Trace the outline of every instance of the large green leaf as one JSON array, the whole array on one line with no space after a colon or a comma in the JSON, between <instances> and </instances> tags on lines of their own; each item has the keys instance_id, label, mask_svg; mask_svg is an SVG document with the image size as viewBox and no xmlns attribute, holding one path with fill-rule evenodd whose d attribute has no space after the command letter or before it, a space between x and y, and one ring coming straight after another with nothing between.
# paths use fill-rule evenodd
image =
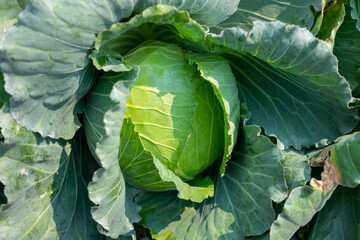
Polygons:
<instances>
[{"instance_id":1,"label":"large green leaf","mask_svg":"<svg viewBox=\"0 0 360 240\"><path fill-rule=\"evenodd\" d=\"M96 154L103 168L96 171L92 181L89 185L89 198L97 205L92 208L92 217L99 223L98 227L101 233L116 239L119 235L129 235L133 229L132 223L141 220L137 213L139 207L133 203L133 197L136 192L136 190L126 185L118 160L120 141L120 134L126 109L125 103L129 95L129 88L131 84L136 79L138 69L136 67L131 71L117 74L117 81L113 86L110 96L111 100L116 103L105 113L103 121L106 123L104 127L106 134L96 146Z\"/></svg>"},{"instance_id":2,"label":"large green leaf","mask_svg":"<svg viewBox=\"0 0 360 240\"><path fill-rule=\"evenodd\" d=\"M138 13L142 12L145 8L159 4L171 5L174 6L180 10L187 10L190 14L193 19L204 25L209 26L213 26L225 20L235 12L240 0L225 0L221 1L215 0L138 0L134 11Z\"/></svg>"},{"instance_id":3,"label":"large green leaf","mask_svg":"<svg viewBox=\"0 0 360 240\"><path fill-rule=\"evenodd\" d=\"M333 51L335 55L339 61L339 71L345 78L349 83L353 91L359 85L360 81L360 31L356 27L356 20L351 18L350 9L349 7L346 7L346 13L344 21L338 30L336 35L334 47Z\"/></svg>"},{"instance_id":4,"label":"large green leaf","mask_svg":"<svg viewBox=\"0 0 360 240\"><path fill-rule=\"evenodd\" d=\"M94 239L98 240L102 237L96 228L96 223L91 215L91 209L92 204L89 199L87 187L92 177L95 170L99 168L99 164L94 160L84 142L84 133L82 132L77 133L74 140L72 140L72 151L70 156L70 160L73 165L69 166L67 178L64 182L66 182L63 187L65 189L72 189L65 191L64 189L61 199L56 205L58 209L54 214L54 220L59 216L64 215L64 207L70 205L74 205L77 207L66 213L67 217L60 218L56 222L56 226L60 237L62 232L62 227L67 231L59 239ZM67 219L69 221L64 223L60 220L66 220ZM76 177L69 178L73 173ZM72 193L76 191L77 189L77 193Z\"/></svg>"},{"instance_id":5,"label":"large green leaf","mask_svg":"<svg viewBox=\"0 0 360 240\"><path fill-rule=\"evenodd\" d=\"M7 31L0 46L1 56L4 59L0 66L5 78L6 86L6 91L12 95L10 102L10 109L17 122L28 129L38 132L43 136L68 139L73 137L80 124L76 114L81 111L77 104L90 88L92 84L94 71L92 67L88 66L89 60L87 56L92 47L97 33L131 14L134 5L133 0L113 0L102 2L93 0L89 1L56 0L52 1L38 0L32 2L20 16L18 24Z\"/></svg>"},{"instance_id":6,"label":"large green leaf","mask_svg":"<svg viewBox=\"0 0 360 240\"><path fill-rule=\"evenodd\" d=\"M82 141L83 137L81 131L71 143L61 142L42 138L38 135L19 126L9 114L7 104L0 114L0 124L6 141L0 143L0 180L5 186L5 193L9 203L0 206L0 239L99 239L100 235L96 229L96 224L90 216L90 202L87 196L86 186L89 180L88 171L94 171L94 161Z\"/></svg>"},{"instance_id":7,"label":"large green leaf","mask_svg":"<svg viewBox=\"0 0 360 240\"><path fill-rule=\"evenodd\" d=\"M116 105L116 102L112 101L110 97L111 92L115 83L120 80L119 76L123 73L111 72L106 74L102 74L90 92L86 96L84 116L84 127L87 141L89 148L96 160L100 163L99 159L95 152L97 143L101 140L106 133L105 131L104 114L111 108Z\"/></svg>"},{"instance_id":8,"label":"large green leaf","mask_svg":"<svg viewBox=\"0 0 360 240\"><path fill-rule=\"evenodd\" d=\"M17 22L17 16L18 16L20 12L22 12L25 7L30 1L30 0L19 1L17 0L0 0L0 41L6 31Z\"/></svg>"},{"instance_id":9,"label":"large green leaf","mask_svg":"<svg viewBox=\"0 0 360 240\"><path fill-rule=\"evenodd\" d=\"M358 122L355 109L348 109L347 105L351 99L351 95L349 86L345 79L338 74L337 61L325 42L317 39L307 30L293 25L288 25L278 22L264 23L255 21L253 29L248 33L238 28L225 29L221 34L217 35L212 34L208 36L209 40L217 45L223 47L217 50L225 54L233 68L234 73L238 81L239 95L242 102L246 103L251 114L250 124L255 124L263 126L267 135L275 134L286 147L293 146L297 149L309 147L322 140L325 144L332 141L337 137L352 130Z\"/></svg>"},{"instance_id":10,"label":"large green leaf","mask_svg":"<svg viewBox=\"0 0 360 240\"><path fill-rule=\"evenodd\" d=\"M270 240L286 240L290 239L301 226L303 226L309 222L317 212L321 210L326 202L330 197L334 189L331 190L325 193L325 192L309 186L305 186L301 187L298 187L292 190L286 202L283 210L272 225L270 231Z\"/></svg>"},{"instance_id":11,"label":"large green leaf","mask_svg":"<svg viewBox=\"0 0 360 240\"><path fill-rule=\"evenodd\" d=\"M24 9L26 5L29 1L28 0L17 2L19 1L13 0L0 0L0 41L7 29L14 25L17 21L17 17L20 12ZM4 79L3 75L0 70L0 108L2 107L4 103L8 102L9 97L10 97L8 93L7 94L4 88ZM0 62L2 61L1 59Z\"/></svg>"},{"instance_id":12,"label":"large green leaf","mask_svg":"<svg viewBox=\"0 0 360 240\"><path fill-rule=\"evenodd\" d=\"M311 175L311 170L308 159L307 159L306 155L303 154L293 150L288 150L283 152L285 157L282 161L281 161L284 168L284 176L286 180L287 185L289 189L293 189L299 186L304 186L310 179Z\"/></svg>"},{"instance_id":13,"label":"large green leaf","mask_svg":"<svg viewBox=\"0 0 360 240\"><path fill-rule=\"evenodd\" d=\"M223 175L225 171L226 162L230 159L232 151L236 143L239 128L240 114L240 102L238 96L238 90L236 85L236 81L229 65L222 57L209 54L202 54L190 53L186 55L190 62L194 62L196 65L198 70L203 78L211 84L218 99L222 106L224 118L224 129L225 141L224 152L220 170L221 175Z\"/></svg>"},{"instance_id":14,"label":"large green leaf","mask_svg":"<svg viewBox=\"0 0 360 240\"><path fill-rule=\"evenodd\" d=\"M360 218L358 210L359 208L359 203L357 197L359 194L359 188L351 189L342 187L338 187L334 192L331 197L327 202L324 207L320 212L312 228L311 233L308 239L311 240L316 240L321 239L325 240L336 239L357 240L359 237L359 230Z\"/></svg>"},{"instance_id":15,"label":"large green leaf","mask_svg":"<svg viewBox=\"0 0 360 240\"><path fill-rule=\"evenodd\" d=\"M268 22L277 20L285 23L298 25L299 26L304 27L310 30L314 23L314 15L312 9L314 7L317 11L321 10L321 0L286 0L282 1L268 0L241 0L235 13L223 22L212 28L212 31L219 32L224 29L234 27L239 27L245 30L249 30L252 28L255 21L259 21Z\"/></svg>"},{"instance_id":16,"label":"large green leaf","mask_svg":"<svg viewBox=\"0 0 360 240\"><path fill-rule=\"evenodd\" d=\"M178 199L173 192L153 193L146 192L139 195L136 200L143 207L140 213L143 218L141 223L150 228L153 236L159 239L241 239L248 235L259 235L268 230L275 217L275 213L271 205L271 200L279 202L286 198L287 192L283 177L283 170L279 160L283 157L280 150L265 137L260 135L260 128L256 126L245 126L243 135L235 148L231 159L228 163L227 170L224 177L218 177L215 186L215 196L199 204Z\"/></svg>"},{"instance_id":17,"label":"large green leaf","mask_svg":"<svg viewBox=\"0 0 360 240\"><path fill-rule=\"evenodd\" d=\"M336 143L332 146L331 153L331 161L335 166L338 172L338 184L349 187L354 187L360 184L360 133L356 131L356 133L349 135L344 136L338 139Z\"/></svg>"}]
</instances>

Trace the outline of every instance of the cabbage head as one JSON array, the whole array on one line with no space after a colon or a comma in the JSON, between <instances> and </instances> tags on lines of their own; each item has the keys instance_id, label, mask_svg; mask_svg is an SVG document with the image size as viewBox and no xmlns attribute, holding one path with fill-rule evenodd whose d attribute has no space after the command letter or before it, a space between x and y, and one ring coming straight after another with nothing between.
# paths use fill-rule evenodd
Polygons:
<instances>
[{"instance_id":1,"label":"cabbage head","mask_svg":"<svg viewBox=\"0 0 360 240\"><path fill-rule=\"evenodd\" d=\"M119 163L127 181L135 186L149 190L169 190L175 187L160 180L151 173L157 170L152 158L156 158L167 168L184 181L192 180L224 153L224 121L227 117L218 98L215 93L211 83L204 79L194 65L189 63L185 50L174 44L160 41L147 41L128 52L124 56L123 63L129 68L137 66L139 70L136 80L131 84L127 101L121 102L126 108L120 139L127 144L120 144ZM95 85L87 100L85 116L85 129L90 146L95 146L97 140L102 138L105 134L104 126L100 120L98 125L91 125L98 119L104 119L104 104L106 104L105 110L112 105L109 93L116 79L112 73L105 73ZM232 91L237 96L235 80L229 67L226 69L234 84L226 86L222 91ZM146 162L147 166L139 168L135 165ZM143 150L142 154L137 154L139 146ZM95 149L91 150L96 158ZM96 132L101 135L93 136Z\"/></svg>"}]
</instances>

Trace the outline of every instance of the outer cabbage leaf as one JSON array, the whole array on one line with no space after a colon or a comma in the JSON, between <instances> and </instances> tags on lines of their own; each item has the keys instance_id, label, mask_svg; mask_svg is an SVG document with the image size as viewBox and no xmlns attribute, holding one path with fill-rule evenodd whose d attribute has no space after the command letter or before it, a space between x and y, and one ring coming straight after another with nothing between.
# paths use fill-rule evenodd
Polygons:
<instances>
[{"instance_id":1,"label":"outer cabbage leaf","mask_svg":"<svg viewBox=\"0 0 360 240\"><path fill-rule=\"evenodd\" d=\"M360 184L360 133L357 132L350 135L343 136L339 138L335 144L331 148L331 161L335 166L337 170L338 174L338 184L349 187L354 187Z\"/></svg>"},{"instance_id":2,"label":"outer cabbage leaf","mask_svg":"<svg viewBox=\"0 0 360 240\"><path fill-rule=\"evenodd\" d=\"M120 73L117 77L118 80L113 87L111 92L110 97L116 104L107 111L104 116L105 130L106 134L96 146L96 153L101 164L102 168L96 171L92 180L88 187L90 199L97 205L92 208L92 217L99 223L98 228L101 233L116 239L119 235L129 235L133 230L132 223L141 220L137 213L139 209L133 202L133 197L136 193L136 190L126 185L123 176L118 160L120 141L120 134L126 107L125 103L129 95L129 87L136 78L138 69L134 68L132 71Z\"/></svg>"},{"instance_id":3,"label":"outer cabbage leaf","mask_svg":"<svg viewBox=\"0 0 360 240\"><path fill-rule=\"evenodd\" d=\"M343 22L336 34L335 42L333 51L335 55L339 61L339 72L344 76L351 86L352 90L356 89L359 85L360 81L360 31L356 27L357 21L351 18L350 9L349 7L346 7L346 14Z\"/></svg>"},{"instance_id":4,"label":"outer cabbage leaf","mask_svg":"<svg viewBox=\"0 0 360 240\"><path fill-rule=\"evenodd\" d=\"M200 24L191 19L188 12L184 11L178 11L174 6L158 5L157 6L148 8L140 15L136 15L128 21L115 24L108 30L101 32L97 38L95 46L96 51L93 52L92 57L95 65L98 69L118 71L126 71L128 68L122 64L123 59L122 55L148 40L159 40L168 42L183 46L187 49L193 49L199 51L208 51L208 46L205 42L206 31Z\"/></svg>"},{"instance_id":5,"label":"outer cabbage leaf","mask_svg":"<svg viewBox=\"0 0 360 240\"><path fill-rule=\"evenodd\" d=\"M93 71L92 67L88 66L89 60L87 56L89 51L92 47L97 33L122 19L130 16L134 4L132 0L119 1L113 0L101 2L93 0L87 1L56 0L52 1L38 0L32 2L19 17L18 24L7 31L0 46L0 52L2 60L0 66L5 78L5 90L12 95L10 102L10 110L17 122L28 129L38 132L43 136L68 139L72 138L81 124L76 115L82 110L78 107L78 103L92 85Z\"/></svg>"},{"instance_id":6,"label":"outer cabbage leaf","mask_svg":"<svg viewBox=\"0 0 360 240\"><path fill-rule=\"evenodd\" d=\"M349 102L352 98L349 86L345 79L339 75L335 56L324 42L315 38L308 30L292 25L288 25L278 22L265 23L255 22L252 30L248 33L238 28L225 29L220 35L208 35L209 40L217 45L222 46L218 51L226 53L225 57L228 58L238 81L239 95L242 102L246 103L252 116L248 123L263 126L267 135L276 135L286 148L293 146L297 149L311 146L316 143L327 144L339 136L352 130L358 123L356 109L348 109Z\"/></svg>"},{"instance_id":7,"label":"outer cabbage leaf","mask_svg":"<svg viewBox=\"0 0 360 240\"><path fill-rule=\"evenodd\" d=\"M198 70L203 78L211 84L218 99L222 106L224 113L224 122L225 126L224 129L225 141L224 152L220 169L221 176L225 173L226 162L230 159L232 151L235 145L239 128L240 114L240 102L238 96L238 90L236 85L236 81L229 65L224 58L210 54L203 54L189 53L187 56L190 62L194 62L196 65Z\"/></svg>"},{"instance_id":8,"label":"outer cabbage leaf","mask_svg":"<svg viewBox=\"0 0 360 240\"><path fill-rule=\"evenodd\" d=\"M100 235L96 229L96 224L90 216L90 202L87 196L86 185L90 179L88 172L93 172L95 166L86 146L82 145L83 134L79 132L71 143L61 142L42 138L38 135L19 126L8 112L8 107L6 104L0 114L0 124L6 141L0 143L0 166L1 172L0 179L5 185L5 193L8 200L6 205L0 205L0 239L99 239Z\"/></svg>"},{"instance_id":9,"label":"outer cabbage leaf","mask_svg":"<svg viewBox=\"0 0 360 240\"><path fill-rule=\"evenodd\" d=\"M351 13L351 17L355 20L357 21L356 26L359 31L360 31L360 1L358 0L351 0L350 4L352 8Z\"/></svg>"},{"instance_id":10,"label":"outer cabbage leaf","mask_svg":"<svg viewBox=\"0 0 360 240\"><path fill-rule=\"evenodd\" d=\"M9 28L17 22L17 17L20 12L24 9L26 5L29 1L28 0L17 2L19 1L15 1L1 0L0 3L0 41L4 34L7 30ZM2 107L4 103L8 102L9 97L10 97L8 93L7 94L4 88L4 84L5 84L3 75L0 70L0 108Z\"/></svg>"},{"instance_id":11,"label":"outer cabbage leaf","mask_svg":"<svg viewBox=\"0 0 360 240\"><path fill-rule=\"evenodd\" d=\"M330 197L332 193L335 188L330 191L326 192L326 193L315 188L307 186L304 186L293 189L285 203L283 211L278 216L276 220L272 225L270 231L270 240L287 240L291 238L300 227L308 223L313 217L316 213L322 209L326 202Z\"/></svg>"},{"instance_id":12,"label":"outer cabbage leaf","mask_svg":"<svg viewBox=\"0 0 360 240\"><path fill-rule=\"evenodd\" d=\"M251 30L255 21L259 21L268 22L277 20L285 23L292 24L311 29L314 23L314 14L311 7L320 12L321 8L321 0L285 0L281 1L269 0L241 0L235 13L223 22L214 26L211 30L217 33L226 28L237 27L247 30Z\"/></svg>"},{"instance_id":13,"label":"outer cabbage leaf","mask_svg":"<svg viewBox=\"0 0 360 240\"><path fill-rule=\"evenodd\" d=\"M122 77L118 78L121 73L114 72L114 73L103 74L97 81L96 85L92 89L90 93L86 96L84 116L84 127L86 135L87 142L89 148L96 160L100 163L100 161L95 152L97 143L99 142L106 133L105 130L104 115L107 111L116 105L116 102L111 100L110 95L114 84Z\"/></svg>"},{"instance_id":14,"label":"outer cabbage leaf","mask_svg":"<svg viewBox=\"0 0 360 240\"><path fill-rule=\"evenodd\" d=\"M322 239L326 240L335 239L358 239L359 235L359 223L360 225L359 206L358 196L359 194L359 188L351 189L342 187L338 187L334 192L331 198L327 202L324 207L320 212L312 228L311 233L308 239L311 240L315 240Z\"/></svg>"},{"instance_id":15,"label":"outer cabbage leaf","mask_svg":"<svg viewBox=\"0 0 360 240\"><path fill-rule=\"evenodd\" d=\"M292 150L288 150L283 152L285 158L281 161L284 168L284 176L286 180L287 185L289 189L293 189L299 186L303 186L310 180L311 176L311 170L307 156L299 152Z\"/></svg>"},{"instance_id":16,"label":"outer cabbage leaf","mask_svg":"<svg viewBox=\"0 0 360 240\"><path fill-rule=\"evenodd\" d=\"M135 8L135 12L139 13L143 11L145 8L159 4L171 5L175 7L180 10L186 10L191 14L191 18L204 25L209 26L214 26L225 20L235 12L240 0L225 0L221 1L215 0L138 0Z\"/></svg>"},{"instance_id":17,"label":"outer cabbage leaf","mask_svg":"<svg viewBox=\"0 0 360 240\"><path fill-rule=\"evenodd\" d=\"M271 206L271 200L279 202L286 198L287 192L283 177L283 170L279 160L283 157L280 150L265 137L260 135L260 128L256 126L245 126L243 135L235 148L231 159L228 163L227 170L224 177L217 177L215 184L215 194L213 198L207 199L200 204L178 199L174 193L166 192L161 194L146 192L139 194L136 201L143 207L140 214L143 218L141 223L151 230L153 237L160 239L240 239L248 235L259 235L268 230L275 217L275 213Z\"/></svg>"},{"instance_id":18,"label":"outer cabbage leaf","mask_svg":"<svg viewBox=\"0 0 360 240\"><path fill-rule=\"evenodd\" d=\"M161 179L166 182L172 182L175 184L176 188L179 192L178 194L178 198L188 200L195 202L201 202L205 199L214 195L214 183L209 177L197 179L194 180L189 183L185 182L178 176L174 172L169 169L157 159L154 156L154 163L159 172Z\"/></svg>"},{"instance_id":19,"label":"outer cabbage leaf","mask_svg":"<svg viewBox=\"0 0 360 240\"><path fill-rule=\"evenodd\" d=\"M19 1L15 0L1 0L0 3L0 39L1 39L6 31L17 22L17 16L18 16L20 12L22 12L25 7L30 1L30 0Z\"/></svg>"}]
</instances>

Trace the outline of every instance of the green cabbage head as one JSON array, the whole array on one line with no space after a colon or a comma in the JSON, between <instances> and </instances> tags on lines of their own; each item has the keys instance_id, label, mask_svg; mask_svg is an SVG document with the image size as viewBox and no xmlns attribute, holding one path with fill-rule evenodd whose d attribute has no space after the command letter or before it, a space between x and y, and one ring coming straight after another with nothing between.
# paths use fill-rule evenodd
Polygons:
<instances>
[{"instance_id":1,"label":"green cabbage head","mask_svg":"<svg viewBox=\"0 0 360 240\"><path fill-rule=\"evenodd\" d=\"M126 110L120 136L120 152L118 157L121 168L130 184L149 190L161 191L174 188L173 184L163 181L159 181L158 172L153 159L157 159L162 165L184 181L192 180L221 157L224 151L224 111L211 83L204 79L194 64L190 63L186 51L177 45L162 41L147 41L125 54L123 61L127 68L137 67L139 69L136 80L130 85L129 97L126 102ZM113 105L108 93L116 81L116 74L108 72L104 74L96 84L87 100L87 105L85 123L89 145L95 147L97 141L105 135L104 126L100 123L104 116L104 110ZM93 132L99 132L98 138L94 136ZM92 148L92 152L96 157L95 148ZM227 73L232 76L231 70ZM141 167L136 167L139 163Z\"/></svg>"},{"instance_id":2,"label":"green cabbage head","mask_svg":"<svg viewBox=\"0 0 360 240\"><path fill-rule=\"evenodd\" d=\"M89 148L95 158L104 168L112 168L103 175L98 171L98 176L104 179L123 177L126 183L141 189L152 191L160 191L177 190L179 198L199 202L214 195L214 176L225 173L225 168L236 142L240 119L240 101L236 79L228 60L222 55L211 50L212 45L206 37L207 32L202 25L191 19L187 11L179 11L172 6L158 5L144 10L142 14L136 15L128 21L116 23L110 29L100 32L95 42L95 47L90 56L95 67L99 70L95 72L97 80L85 98L84 127Z\"/></svg>"}]
</instances>

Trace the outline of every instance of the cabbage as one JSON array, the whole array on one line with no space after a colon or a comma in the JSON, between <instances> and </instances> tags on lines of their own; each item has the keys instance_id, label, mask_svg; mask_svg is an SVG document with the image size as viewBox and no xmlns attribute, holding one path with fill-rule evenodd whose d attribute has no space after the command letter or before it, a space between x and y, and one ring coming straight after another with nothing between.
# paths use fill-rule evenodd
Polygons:
<instances>
[{"instance_id":1,"label":"cabbage","mask_svg":"<svg viewBox=\"0 0 360 240\"><path fill-rule=\"evenodd\" d=\"M0 6L0 239L131 239L140 238L171 239L320 239L357 239L360 173L359 144L359 59L360 52L359 1L285 0L281 1L149 0L50 0L14 1L4 0Z\"/></svg>"},{"instance_id":2,"label":"cabbage","mask_svg":"<svg viewBox=\"0 0 360 240\"><path fill-rule=\"evenodd\" d=\"M124 61L128 68L135 66L140 68L137 78L130 86L130 92L126 104L126 112L124 116L128 124L122 126L121 139L129 139L136 134L137 138L120 147L119 162L127 181L135 186L150 190L163 190L160 183L154 184L152 176L147 173L156 170L155 165L151 163L151 154L184 181L192 180L197 175L202 172L216 160L223 153L224 143L224 121L222 108L212 88L211 84L201 77L194 66L189 64L185 56L185 51L175 45L158 41L151 41L141 45L124 55ZM104 110L110 108L104 103L111 103L110 95L104 100L104 95L108 94L114 82L114 78L110 77L106 72L96 84L91 92L87 102L85 124L89 146L96 146L97 140L105 136L104 125L96 119L103 120ZM139 169L135 168L139 161L144 161L144 157L137 155L134 151L140 145L149 155L149 167ZM93 132L103 133L97 137L93 137ZM141 174L143 175L141 181L135 179ZM134 128L133 131L124 131L128 128ZM92 151L96 158L94 147ZM96 126L91 124L97 122Z\"/></svg>"}]
</instances>

